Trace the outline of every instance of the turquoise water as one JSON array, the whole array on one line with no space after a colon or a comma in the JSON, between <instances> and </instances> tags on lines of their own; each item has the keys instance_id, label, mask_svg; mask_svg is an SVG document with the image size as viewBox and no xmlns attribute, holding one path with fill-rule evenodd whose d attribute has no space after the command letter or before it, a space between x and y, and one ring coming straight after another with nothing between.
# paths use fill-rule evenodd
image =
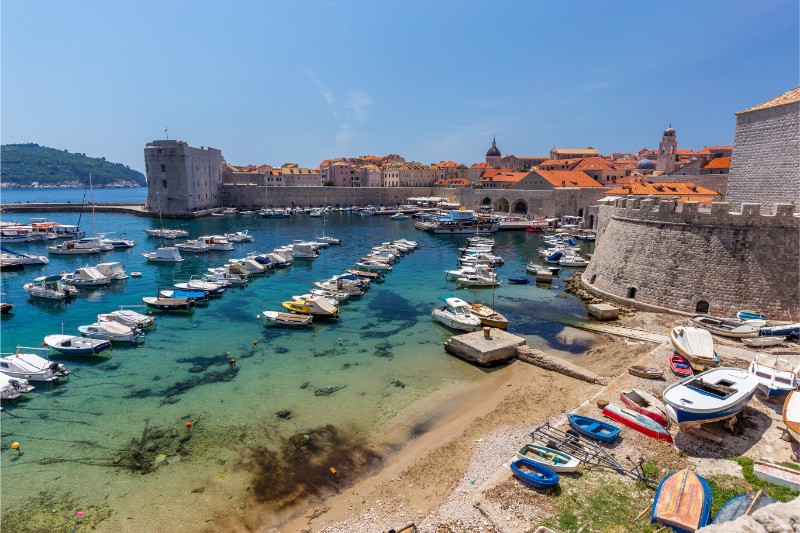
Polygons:
<instances>
[{"instance_id":1,"label":"turquoise water","mask_svg":"<svg viewBox=\"0 0 800 533\"><path fill-rule=\"evenodd\" d=\"M16 189L0 189L0 203L53 202L60 202L81 203L84 198L89 201L89 192L81 188L70 189L54 188L20 188ZM92 192L95 203L144 203L147 195L147 187L127 188L99 188L95 187Z\"/></svg>"},{"instance_id":2,"label":"turquoise water","mask_svg":"<svg viewBox=\"0 0 800 533\"><path fill-rule=\"evenodd\" d=\"M586 346L562 344L556 339L563 326L553 319L585 319L584 305L572 296L561 298L564 274L549 287L507 284L507 277L522 275L524 264L535 256L541 237L525 232L496 233L496 252L507 260L499 271L503 287L464 290L445 280L444 269L453 268L465 236L438 236L414 230L413 220L394 221L382 216L363 217L339 212L326 215L325 234L341 238L344 244L322 249L317 260L296 260L294 266L259 277L245 287L231 287L224 296L188 315L159 315L158 324L136 348L117 345L106 357L76 358L54 356L74 373L67 382L56 386L36 384L37 390L15 404L4 402L2 416L2 490L19 502L44 490L73 492L86 505L104 502L114 510L133 498L144 507L155 496L130 484L142 478L153 479L147 491L159 486L159 498L178 498L178 454L173 447L155 450L168 456L168 466L144 477L119 466L123 446L142 437L145 426L186 433L185 421L194 420L193 436L214 457L232 461L261 438L283 443L288 436L332 424L346 447L349 437L369 436L410 403L438 388L481 379L485 372L446 354L441 345L454 333L431 320L430 313L443 293L491 304L510 319L509 331L529 337L529 341L568 351L581 351ZM193 236L248 229L256 242L237 245L235 251L184 255L187 261L176 266L147 264L141 254L158 246L142 229L159 226L159 221L115 214L97 214L97 231L116 231L138 241L134 248L95 256L50 256L50 265L1 274L3 300L15 304L14 315L3 315L0 343L3 352L13 352L17 346L41 346L44 335L61 332L77 334L77 326L94 322L97 314L141 302L141 298L249 251L268 251L281 244L322 234L322 220L299 214L289 219L263 219L259 217L211 217L189 222L164 221L165 226L187 228ZM255 317L263 310L280 310L280 302L307 291L313 282L344 271L378 243L404 237L421 242L418 250L401 259L383 283L375 284L362 298L342 305L339 321L322 321L309 330L266 329ZM21 286L39 275L66 271L103 261L122 261L128 272L141 271L144 275L95 290L81 289L79 297L68 304L29 299ZM193 465L192 475L203 477L221 467L202 458ZM63 223L75 223L78 213L30 213L23 217L45 216ZM12 244L11 249L45 254L45 243ZM255 496L263 501L282 496L267 490ZM16 440L24 452L21 456L7 449ZM328 387L344 387L329 395L314 395ZM291 411L289 420L276 417L277 411ZM4 497L4 511L15 504ZM91 221L84 217L83 228L91 228ZM236 368L229 367L229 357L236 359Z\"/></svg>"}]
</instances>

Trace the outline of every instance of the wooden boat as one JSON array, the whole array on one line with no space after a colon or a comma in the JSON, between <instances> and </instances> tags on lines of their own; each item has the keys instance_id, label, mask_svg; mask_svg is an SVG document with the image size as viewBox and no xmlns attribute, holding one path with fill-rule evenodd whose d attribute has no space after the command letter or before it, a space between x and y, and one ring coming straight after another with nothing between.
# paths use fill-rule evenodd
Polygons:
<instances>
[{"instance_id":1,"label":"wooden boat","mask_svg":"<svg viewBox=\"0 0 800 533\"><path fill-rule=\"evenodd\" d=\"M552 487L559 483L559 476L553 471L542 464L528 458L516 459L511 463L510 467L514 476L524 483L532 487L540 489L544 489Z\"/></svg>"},{"instance_id":2,"label":"wooden boat","mask_svg":"<svg viewBox=\"0 0 800 533\"><path fill-rule=\"evenodd\" d=\"M567 414L567 416L570 426L579 433L593 440L604 442L612 442L619 436L620 428L597 419L575 414Z\"/></svg>"},{"instance_id":3,"label":"wooden boat","mask_svg":"<svg viewBox=\"0 0 800 533\"><path fill-rule=\"evenodd\" d=\"M574 472L580 464L580 460L564 452L535 444L526 444L517 452L516 457L519 459L529 459L543 464L548 468L556 472Z\"/></svg>"},{"instance_id":4,"label":"wooden boat","mask_svg":"<svg viewBox=\"0 0 800 533\"><path fill-rule=\"evenodd\" d=\"M627 408L621 407L612 403L610 403L603 408L602 413L606 416L656 440L662 440L668 442L672 442L672 438L669 432L661 425L652 419L642 414Z\"/></svg>"},{"instance_id":5,"label":"wooden boat","mask_svg":"<svg viewBox=\"0 0 800 533\"><path fill-rule=\"evenodd\" d=\"M61 334L48 335L44 339L44 344L52 349L65 354L74 355L83 355L98 354L106 350L111 348L111 342L107 340L94 339Z\"/></svg>"},{"instance_id":6,"label":"wooden boat","mask_svg":"<svg viewBox=\"0 0 800 533\"><path fill-rule=\"evenodd\" d=\"M509 277L511 278L508 278L510 284L528 284L531 280L527 277Z\"/></svg>"},{"instance_id":7,"label":"wooden boat","mask_svg":"<svg viewBox=\"0 0 800 533\"><path fill-rule=\"evenodd\" d=\"M693 375L693 372L689 362L686 358L680 355L672 355L669 361L670 367L672 371L676 376L684 378Z\"/></svg>"},{"instance_id":8,"label":"wooden boat","mask_svg":"<svg viewBox=\"0 0 800 533\"><path fill-rule=\"evenodd\" d=\"M748 371L757 377L759 381L758 389L768 397L778 396L797 389L798 384L797 375L788 360L780 358L776 356L773 361L768 361L766 355L760 354L754 358L749 367Z\"/></svg>"},{"instance_id":9,"label":"wooden boat","mask_svg":"<svg viewBox=\"0 0 800 533\"><path fill-rule=\"evenodd\" d=\"M759 348L766 347L776 346L786 341L787 337L785 336L760 336L762 337L748 338L742 338L742 343L749 347Z\"/></svg>"},{"instance_id":10,"label":"wooden boat","mask_svg":"<svg viewBox=\"0 0 800 533\"><path fill-rule=\"evenodd\" d=\"M655 368L638 365L634 365L628 369L629 374L639 377L647 379L659 379L663 378L663 371Z\"/></svg>"},{"instance_id":11,"label":"wooden boat","mask_svg":"<svg viewBox=\"0 0 800 533\"><path fill-rule=\"evenodd\" d=\"M158 296L160 297L144 297L142 300L147 307L158 310L167 311L190 311L194 309L195 301L187 298L167 298Z\"/></svg>"},{"instance_id":12,"label":"wooden boat","mask_svg":"<svg viewBox=\"0 0 800 533\"><path fill-rule=\"evenodd\" d=\"M356 275L357 277L366 279L375 280L379 280L383 278L383 274L379 272L374 272L352 269L347 269L346 272L350 274Z\"/></svg>"},{"instance_id":13,"label":"wooden boat","mask_svg":"<svg viewBox=\"0 0 800 533\"><path fill-rule=\"evenodd\" d=\"M795 491L800 491L800 471L784 467L774 464L756 460L753 466L753 472L756 477L769 483L789 488Z\"/></svg>"},{"instance_id":14,"label":"wooden boat","mask_svg":"<svg viewBox=\"0 0 800 533\"><path fill-rule=\"evenodd\" d=\"M782 413L783 421L787 428L791 436L796 442L800 442L800 392L796 391L791 391L788 395L784 403Z\"/></svg>"},{"instance_id":15,"label":"wooden boat","mask_svg":"<svg viewBox=\"0 0 800 533\"><path fill-rule=\"evenodd\" d=\"M744 370L728 367L720 367L701 373L669 386L664 391L662 396L667 408L667 414L674 421L679 423L692 422L704 423L727 418L736 414L744 408L755 393L758 383L757 377Z\"/></svg>"},{"instance_id":16,"label":"wooden boat","mask_svg":"<svg viewBox=\"0 0 800 533\"><path fill-rule=\"evenodd\" d=\"M480 319L482 325L493 327L505 330L508 326L508 321L505 316L497 312L485 305L480 303L468 303L468 306L472 314Z\"/></svg>"},{"instance_id":17,"label":"wooden boat","mask_svg":"<svg viewBox=\"0 0 800 533\"><path fill-rule=\"evenodd\" d=\"M272 311L264 311L262 314L265 319L265 324L268 325L272 324L275 325L291 327L306 326L311 325L313 321L313 316L291 313L287 313Z\"/></svg>"},{"instance_id":18,"label":"wooden boat","mask_svg":"<svg viewBox=\"0 0 800 533\"><path fill-rule=\"evenodd\" d=\"M776 502L771 497L762 490L757 491L759 492L740 495L733 498L724 503L717 513L712 522L714 524L722 524L736 519L742 516L748 516L759 509Z\"/></svg>"},{"instance_id":19,"label":"wooden boat","mask_svg":"<svg viewBox=\"0 0 800 533\"><path fill-rule=\"evenodd\" d=\"M744 321L747 320L766 320L766 316L758 311L750 310L742 310L737 313L737 319Z\"/></svg>"},{"instance_id":20,"label":"wooden boat","mask_svg":"<svg viewBox=\"0 0 800 533\"><path fill-rule=\"evenodd\" d=\"M719 365L719 358L714 349L713 340L711 334L708 330L704 329L682 326L674 327L670 332L670 339L674 349L678 354L686 358L689 362L693 370L700 372Z\"/></svg>"},{"instance_id":21,"label":"wooden boat","mask_svg":"<svg viewBox=\"0 0 800 533\"><path fill-rule=\"evenodd\" d=\"M676 531L685 532L693 532L708 524L713 497L711 489L706 481L688 468L671 474L661 481L655 495L651 513L651 523L660 523Z\"/></svg>"},{"instance_id":22,"label":"wooden boat","mask_svg":"<svg viewBox=\"0 0 800 533\"><path fill-rule=\"evenodd\" d=\"M666 414L666 406L659 400L645 391L638 389L624 389L620 395L620 399L625 406L653 420L667 429L670 425L669 419Z\"/></svg>"},{"instance_id":23,"label":"wooden boat","mask_svg":"<svg viewBox=\"0 0 800 533\"><path fill-rule=\"evenodd\" d=\"M760 328L756 325L745 323L738 320L712 317L705 315L696 315L689 320L698 327L705 329L717 335L734 338L739 338L758 337Z\"/></svg>"}]
</instances>

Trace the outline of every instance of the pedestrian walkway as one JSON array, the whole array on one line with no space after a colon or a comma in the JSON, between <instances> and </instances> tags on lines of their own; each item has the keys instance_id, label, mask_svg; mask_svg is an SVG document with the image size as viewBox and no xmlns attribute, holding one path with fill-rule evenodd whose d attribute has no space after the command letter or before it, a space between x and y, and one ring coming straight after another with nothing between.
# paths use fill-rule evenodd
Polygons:
<instances>
[{"instance_id":1,"label":"pedestrian walkway","mask_svg":"<svg viewBox=\"0 0 800 533\"><path fill-rule=\"evenodd\" d=\"M576 322L564 322L565 324L576 328L599 333L605 333L628 338L661 344L669 342L668 335L653 333L645 330L595 322L580 323Z\"/></svg>"}]
</instances>

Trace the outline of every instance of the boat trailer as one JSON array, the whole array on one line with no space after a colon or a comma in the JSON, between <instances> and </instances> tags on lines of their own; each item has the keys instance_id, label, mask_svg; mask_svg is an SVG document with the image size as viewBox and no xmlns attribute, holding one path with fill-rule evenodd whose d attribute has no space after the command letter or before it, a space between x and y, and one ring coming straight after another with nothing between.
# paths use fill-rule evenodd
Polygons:
<instances>
[{"instance_id":1,"label":"boat trailer","mask_svg":"<svg viewBox=\"0 0 800 533\"><path fill-rule=\"evenodd\" d=\"M565 452L579 459L583 464L611 469L622 475L630 477L648 484L655 484L656 480L651 479L646 476L643 469L644 459L640 457L638 463L626 455L626 459L634 465L630 468L626 468L615 459L606 449L595 442L583 437L571 430L564 431L553 426L546 422L533 430L530 435L534 442L538 442L545 446Z\"/></svg>"}]
</instances>

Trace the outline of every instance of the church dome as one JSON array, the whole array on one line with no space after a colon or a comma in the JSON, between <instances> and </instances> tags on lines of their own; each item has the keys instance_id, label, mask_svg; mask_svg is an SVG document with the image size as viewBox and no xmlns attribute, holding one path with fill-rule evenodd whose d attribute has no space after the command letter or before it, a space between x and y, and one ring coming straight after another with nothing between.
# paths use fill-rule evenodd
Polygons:
<instances>
[{"instance_id":1,"label":"church dome","mask_svg":"<svg viewBox=\"0 0 800 533\"><path fill-rule=\"evenodd\" d=\"M496 146L496 141L494 138L492 144L486 155L486 157L501 157L501 154L499 150Z\"/></svg>"},{"instance_id":2,"label":"church dome","mask_svg":"<svg viewBox=\"0 0 800 533\"><path fill-rule=\"evenodd\" d=\"M675 136L676 132L674 128L671 127L671 125L666 129L664 131L664 136Z\"/></svg>"},{"instance_id":3,"label":"church dome","mask_svg":"<svg viewBox=\"0 0 800 533\"><path fill-rule=\"evenodd\" d=\"M654 170L655 168L655 163L651 160L646 158L641 160L637 163L636 168L638 170Z\"/></svg>"}]
</instances>

